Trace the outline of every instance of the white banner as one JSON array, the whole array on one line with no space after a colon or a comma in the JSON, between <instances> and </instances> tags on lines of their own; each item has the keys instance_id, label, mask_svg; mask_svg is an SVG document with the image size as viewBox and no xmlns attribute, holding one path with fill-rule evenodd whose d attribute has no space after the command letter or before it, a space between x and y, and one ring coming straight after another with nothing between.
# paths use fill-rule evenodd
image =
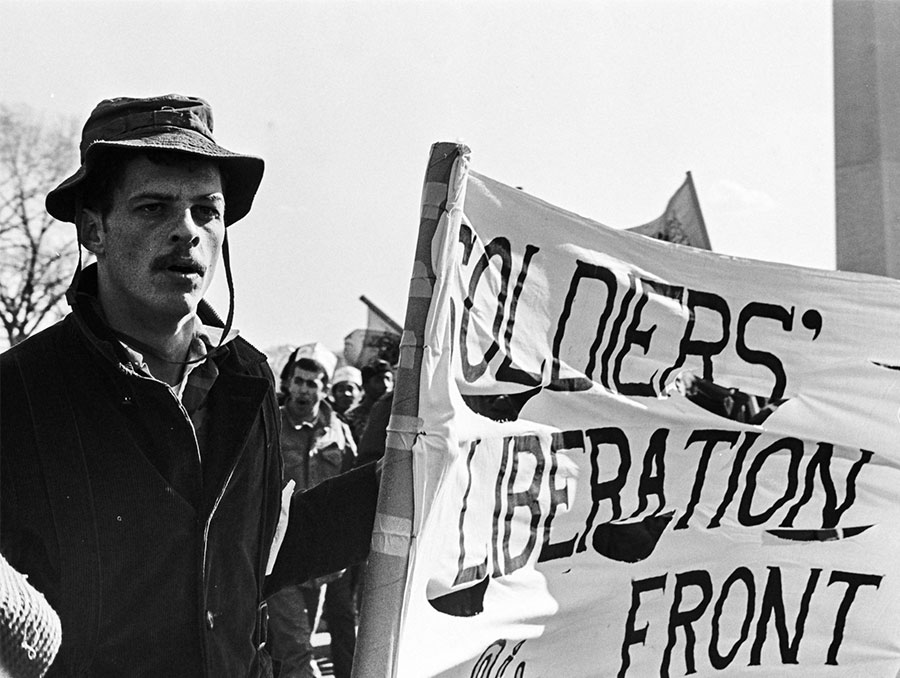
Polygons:
<instances>
[{"instance_id":1,"label":"white banner","mask_svg":"<svg viewBox=\"0 0 900 678\"><path fill-rule=\"evenodd\" d=\"M404 606L395 659L395 675L494 678L721 675L896 677L900 669L900 427L900 282L738 259L609 229L470 171L460 156L432 246L435 283L424 335L416 441L412 448L415 483L415 515Z\"/></svg>"}]
</instances>

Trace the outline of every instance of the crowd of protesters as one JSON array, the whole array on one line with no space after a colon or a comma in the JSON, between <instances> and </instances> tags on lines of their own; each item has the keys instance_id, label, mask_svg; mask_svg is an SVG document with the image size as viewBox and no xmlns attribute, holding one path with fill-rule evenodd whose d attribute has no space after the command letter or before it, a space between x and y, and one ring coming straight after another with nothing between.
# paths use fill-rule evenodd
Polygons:
<instances>
[{"instance_id":1,"label":"crowd of protesters","mask_svg":"<svg viewBox=\"0 0 900 678\"><path fill-rule=\"evenodd\" d=\"M375 407L389 405L394 383L394 368L388 361L374 356L360 368L349 364L318 344L307 344L296 349L288 356L280 373L281 450L284 462L285 482L292 483L291 492L303 491L327 479L379 458L384 453L384 443L378 457L369 456L364 460L359 456L360 442L366 437L385 440L388 420L369 420ZM328 652L335 678L349 678L354 654L365 564L360 564L280 590L268 599L269 626L268 645L277 678L317 678L320 674L312 636L319 629L326 629L330 637Z\"/></svg>"}]
</instances>

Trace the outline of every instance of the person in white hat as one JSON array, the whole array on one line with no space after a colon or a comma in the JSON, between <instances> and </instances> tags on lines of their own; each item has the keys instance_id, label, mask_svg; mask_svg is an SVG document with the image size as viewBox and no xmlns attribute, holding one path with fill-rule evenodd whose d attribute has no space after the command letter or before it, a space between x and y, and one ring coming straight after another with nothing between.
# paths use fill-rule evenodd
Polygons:
<instances>
[{"instance_id":1,"label":"person in white hat","mask_svg":"<svg viewBox=\"0 0 900 678\"><path fill-rule=\"evenodd\" d=\"M350 365L346 365L335 370L331 390L331 401L334 411L340 416L344 415L347 411L359 403L362 393L362 376L359 369Z\"/></svg>"}]
</instances>

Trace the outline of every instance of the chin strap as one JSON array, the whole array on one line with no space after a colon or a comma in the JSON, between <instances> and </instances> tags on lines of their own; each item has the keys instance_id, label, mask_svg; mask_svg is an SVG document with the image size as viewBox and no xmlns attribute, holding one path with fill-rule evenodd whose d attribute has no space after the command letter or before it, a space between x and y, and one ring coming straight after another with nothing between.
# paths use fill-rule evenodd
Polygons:
<instances>
[{"instance_id":1,"label":"chin strap","mask_svg":"<svg viewBox=\"0 0 900 678\"><path fill-rule=\"evenodd\" d=\"M74 309L75 305L75 299L79 281L83 267L81 232L82 208L82 200L80 194L76 196L75 209L76 242L78 258L76 268L69 286L65 295L66 300L70 307Z\"/></svg>"},{"instance_id":2,"label":"chin strap","mask_svg":"<svg viewBox=\"0 0 900 678\"><path fill-rule=\"evenodd\" d=\"M230 331L232 327L235 302L233 277L230 262L230 254L228 238L228 229L226 228L223 240L222 249L222 257L226 278L229 296L229 307L221 339L217 348L221 347Z\"/></svg>"}]
</instances>

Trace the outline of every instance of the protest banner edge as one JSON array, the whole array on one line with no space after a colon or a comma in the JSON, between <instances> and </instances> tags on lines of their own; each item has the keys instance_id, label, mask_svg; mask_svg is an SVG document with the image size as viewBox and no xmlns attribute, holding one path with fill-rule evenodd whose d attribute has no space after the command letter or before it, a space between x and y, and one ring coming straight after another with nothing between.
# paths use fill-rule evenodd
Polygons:
<instances>
[{"instance_id":1,"label":"protest banner edge","mask_svg":"<svg viewBox=\"0 0 900 678\"><path fill-rule=\"evenodd\" d=\"M415 498L412 451L417 432L420 382L426 323L432 302L435 274L432 263L432 242L448 198L450 180L459 157L468 155L470 149L457 143L439 142L432 145L423 187L421 216L410 286L389 428L370 555L365 576L365 585L352 678L393 678L396 674L396 660L409 572L413 553Z\"/></svg>"}]
</instances>

